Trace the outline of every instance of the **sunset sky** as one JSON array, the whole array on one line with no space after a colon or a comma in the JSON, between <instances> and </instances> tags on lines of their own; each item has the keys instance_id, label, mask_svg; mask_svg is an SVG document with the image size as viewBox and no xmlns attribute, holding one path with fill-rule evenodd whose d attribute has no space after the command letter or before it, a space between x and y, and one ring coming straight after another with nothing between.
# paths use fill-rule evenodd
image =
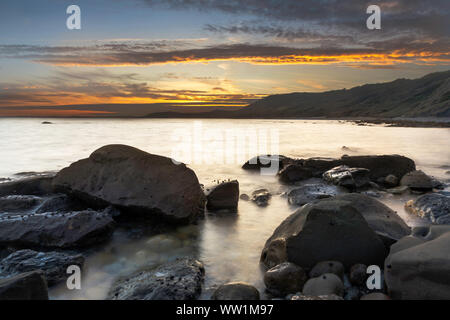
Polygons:
<instances>
[{"instance_id":1,"label":"sunset sky","mask_svg":"<svg viewBox=\"0 0 450 320\"><path fill-rule=\"evenodd\" d=\"M297 92L315 92L352 87L363 84L389 81L399 78L416 78L432 72L450 69L450 0L421 1L417 0L379 1L337 0L86 0L15 0L0 2L0 116L31 115L141 115L171 107L225 106L230 108L244 105L270 94ZM368 30L366 26L366 7L371 4L380 5L382 14L381 30ZM67 30L66 25L66 9L71 3L81 7L81 30Z\"/></svg>"}]
</instances>

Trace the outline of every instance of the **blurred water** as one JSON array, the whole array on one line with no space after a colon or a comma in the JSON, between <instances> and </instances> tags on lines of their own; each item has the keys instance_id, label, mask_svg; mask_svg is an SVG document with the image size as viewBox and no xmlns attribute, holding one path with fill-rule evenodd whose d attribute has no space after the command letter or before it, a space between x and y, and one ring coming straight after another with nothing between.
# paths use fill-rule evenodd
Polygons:
<instances>
[{"instance_id":1,"label":"blurred water","mask_svg":"<svg viewBox=\"0 0 450 320\"><path fill-rule=\"evenodd\" d=\"M404 128L373 126L358 126L341 121L295 120L219 120L135 119L44 119L51 121L50 125L41 124L42 119L0 119L0 177L14 177L15 173L27 171L47 171L58 170L81 158L88 157L91 152L104 145L115 143L128 144L154 154L173 156L174 146L180 144L179 133L195 138L195 131L199 124L205 134L203 142L185 140L183 146L195 151L200 142L202 152L211 152L210 162L194 162L189 165L196 173L201 183L207 188L216 184L217 180L239 179L241 193L249 194L258 188L267 188L274 194L268 207L260 208L250 202L240 201L237 215L209 215L197 226L184 227L168 234L131 240L120 230L114 233L113 240L105 248L88 257L83 275L82 290L68 291L63 284L51 291L52 298L81 299L104 299L113 280L120 275L125 275L144 266L151 266L186 255L195 255L205 264L206 272L204 299L215 286L228 281L248 281L263 290L261 271L258 263L261 250L266 240L285 217L294 212L296 208L290 207L282 193L290 189L279 184L276 178L247 172L241 169L242 159L253 155L250 149L225 149L226 132L230 130L236 132L252 131L262 133L277 133L279 137L279 154L298 158L318 156L339 157L345 154L353 155L372 154L400 154L412 158L420 169L442 180L448 180L450 176L444 172L450 170L441 166L450 165L450 130L439 128ZM420 223L404 211L403 205L412 196L388 196L381 200L399 213L409 225ZM224 154L233 157L235 162L221 163ZM187 161L181 157L176 160Z\"/></svg>"}]
</instances>

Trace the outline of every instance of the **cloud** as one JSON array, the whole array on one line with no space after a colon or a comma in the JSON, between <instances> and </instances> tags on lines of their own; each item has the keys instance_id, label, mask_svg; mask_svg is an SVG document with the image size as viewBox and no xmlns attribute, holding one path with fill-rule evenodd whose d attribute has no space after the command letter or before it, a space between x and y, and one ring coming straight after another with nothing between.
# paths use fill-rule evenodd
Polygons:
<instances>
[{"instance_id":1,"label":"cloud","mask_svg":"<svg viewBox=\"0 0 450 320\"><path fill-rule=\"evenodd\" d=\"M284 46L246 43L217 45L200 48L163 51L144 50L140 47L136 48L129 46L126 52L110 49L99 51L98 47L91 48L85 47L80 51L75 47L56 47L28 46L24 49L19 46L13 46L15 50L14 57L57 66L145 66L154 64L204 62L219 61L237 61L258 64L307 64L360 63L380 64L436 62L450 63L450 50L447 42L435 40L411 41L407 38L387 41L378 41L368 42L364 48L331 47L301 48ZM8 58L13 49L10 45L0 45L0 57Z\"/></svg>"}]
</instances>

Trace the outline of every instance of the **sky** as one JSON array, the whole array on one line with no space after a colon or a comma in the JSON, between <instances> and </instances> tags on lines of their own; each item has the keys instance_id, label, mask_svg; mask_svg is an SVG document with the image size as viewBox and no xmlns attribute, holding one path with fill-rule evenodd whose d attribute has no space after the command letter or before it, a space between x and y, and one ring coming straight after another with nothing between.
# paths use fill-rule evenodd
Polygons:
<instances>
[{"instance_id":1,"label":"sky","mask_svg":"<svg viewBox=\"0 0 450 320\"><path fill-rule=\"evenodd\" d=\"M0 5L0 116L76 116L143 115L150 112L178 109L191 110L220 107L225 108L241 107L268 95L295 92L319 92L353 87L364 84L390 81L400 78L417 78L429 73L450 70L450 0L387 0L381 1L347 0L188 0L1 0ZM381 8L381 30L368 30L366 8L373 3ZM81 30L69 30L66 25L68 6L74 4L81 8Z\"/></svg>"}]
</instances>

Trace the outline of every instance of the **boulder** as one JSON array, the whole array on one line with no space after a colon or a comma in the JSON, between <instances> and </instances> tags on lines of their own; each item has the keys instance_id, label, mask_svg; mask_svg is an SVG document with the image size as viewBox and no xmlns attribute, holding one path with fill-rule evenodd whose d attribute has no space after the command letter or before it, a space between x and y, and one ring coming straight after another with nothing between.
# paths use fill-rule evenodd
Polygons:
<instances>
[{"instance_id":1,"label":"boulder","mask_svg":"<svg viewBox=\"0 0 450 320\"><path fill-rule=\"evenodd\" d=\"M238 205L239 197L239 185L238 181L234 180L235 181L225 182L218 185L213 189L210 192L207 196L207 208L212 211L225 209L230 210L236 210Z\"/></svg>"},{"instance_id":2,"label":"boulder","mask_svg":"<svg viewBox=\"0 0 450 320\"><path fill-rule=\"evenodd\" d=\"M345 187L349 189L355 189L367 186L370 182L369 177L369 170L364 168L350 168L344 165L343 166L339 166L327 171L323 175L324 180L339 186Z\"/></svg>"},{"instance_id":3,"label":"boulder","mask_svg":"<svg viewBox=\"0 0 450 320\"><path fill-rule=\"evenodd\" d=\"M368 277L367 270L367 266L363 264L356 264L351 267L349 274L349 280L352 285L359 286L365 286Z\"/></svg>"},{"instance_id":4,"label":"boulder","mask_svg":"<svg viewBox=\"0 0 450 320\"><path fill-rule=\"evenodd\" d=\"M72 265L76 265L82 268L84 263L84 257L79 254L72 255L67 253L59 252L38 252L28 249L23 250L19 250L11 254L0 262L0 278L8 277L22 273L37 270L42 270L45 274L49 287L67 279L67 268Z\"/></svg>"},{"instance_id":5,"label":"boulder","mask_svg":"<svg viewBox=\"0 0 450 320\"><path fill-rule=\"evenodd\" d=\"M317 263L311 270L309 274L310 279L311 278L316 278L322 275L327 273L331 273L336 275L343 279L344 275L344 270L345 270L344 266L341 262L335 261L324 261Z\"/></svg>"},{"instance_id":6,"label":"boulder","mask_svg":"<svg viewBox=\"0 0 450 320\"><path fill-rule=\"evenodd\" d=\"M109 299L118 300L195 300L200 296L205 272L203 264L195 259L189 258L182 258L175 261L164 264L152 269L140 271L132 275L117 281L112 287L109 293Z\"/></svg>"},{"instance_id":7,"label":"boulder","mask_svg":"<svg viewBox=\"0 0 450 320\"><path fill-rule=\"evenodd\" d=\"M311 169L305 167L299 164L290 164L285 167L279 172L279 180L284 183L288 184L292 184L296 182L308 179L312 177L312 173Z\"/></svg>"},{"instance_id":8,"label":"boulder","mask_svg":"<svg viewBox=\"0 0 450 320\"><path fill-rule=\"evenodd\" d=\"M48 300L48 290L45 275L41 270L37 270L20 274L15 276L3 279L0 279L0 300Z\"/></svg>"},{"instance_id":9,"label":"boulder","mask_svg":"<svg viewBox=\"0 0 450 320\"><path fill-rule=\"evenodd\" d=\"M205 198L202 189L194 172L183 164L175 164L172 159L147 153L132 147L123 145L107 145L93 152L89 158L81 160L60 171L53 180L53 185L56 191L68 194L85 201L93 207L111 205L121 208L126 217L137 216L177 223L188 223L194 221L199 215L203 214Z\"/></svg>"},{"instance_id":10,"label":"boulder","mask_svg":"<svg viewBox=\"0 0 450 320\"><path fill-rule=\"evenodd\" d=\"M443 195L435 193L427 194L421 196L415 200L411 200L406 203L405 208L410 213L418 216L425 219L431 223L438 224L450 224L450 197Z\"/></svg>"},{"instance_id":11,"label":"boulder","mask_svg":"<svg viewBox=\"0 0 450 320\"><path fill-rule=\"evenodd\" d=\"M307 204L290 216L275 230L273 235L268 239L261 255L261 262L269 268L276 262L280 263L280 258L284 258L308 270L321 261L333 260L342 262L347 267L360 262L381 265L386 255L386 249L383 243L371 228L361 214L346 201L325 199L313 204ZM276 241L276 247L272 242Z\"/></svg>"},{"instance_id":12,"label":"boulder","mask_svg":"<svg viewBox=\"0 0 450 320\"><path fill-rule=\"evenodd\" d=\"M408 187L412 190L417 191L430 191L433 189L434 185L432 178L427 175L422 171L421 170L417 170L409 173L402 177L401 182L400 180L400 185Z\"/></svg>"},{"instance_id":13,"label":"boulder","mask_svg":"<svg viewBox=\"0 0 450 320\"><path fill-rule=\"evenodd\" d=\"M373 198L362 194L353 193L349 194L344 194L338 195L332 199L349 202L347 203L362 215L369 225L385 243L389 245L398 240L411 233L411 229L397 213L379 201Z\"/></svg>"},{"instance_id":14,"label":"boulder","mask_svg":"<svg viewBox=\"0 0 450 320\"><path fill-rule=\"evenodd\" d=\"M219 286L215 291L212 296L212 300L259 300L260 296L259 291L253 286L247 283L241 282L232 282Z\"/></svg>"},{"instance_id":15,"label":"boulder","mask_svg":"<svg viewBox=\"0 0 450 320\"><path fill-rule=\"evenodd\" d=\"M261 155L248 160L242 167L242 169L247 170L261 170L261 168L272 168L276 169L275 173L280 170L290 162L293 160L282 155Z\"/></svg>"},{"instance_id":16,"label":"boulder","mask_svg":"<svg viewBox=\"0 0 450 320\"><path fill-rule=\"evenodd\" d=\"M324 184L308 184L301 187L294 189L288 193L288 200L289 204L293 205L302 206L313 201L328 198L333 196L337 194L338 190L336 186L332 186Z\"/></svg>"},{"instance_id":17,"label":"boulder","mask_svg":"<svg viewBox=\"0 0 450 320\"><path fill-rule=\"evenodd\" d=\"M300 267L292 263L285 262L272 268L267 271L264 276L264 282L267 290L273 294L277 296L283 297L289 294L300 292L302 291L303 286L307 280L307 276L304 270Z\"/></svg>"},{"instance_id":18,"label":"boulder","mask_svg":"<svg viewBox=\"0 0 450 320\"><path fill-rule=\"evenodd\" d=\"M47 248L59 248L82 247L91 245L95 245L109 238L113 232L114 226L114 222L111 215L114 212L112 208L108 208L100 212L89 210L77 212L63 213L54 213L32 214L24 216L11 216L0 218L0 246L11 246L21 248L34 248L38 247Z\"/></svg>"},{"instance_id":19,"label":"boulder","mask_svg":"<svg viewBox=\"0 0 450 320\"><path fill-rule=\"evenodd\" d=\"M335 167L343 165L353 168L364 168L370 170L369 177L372 181L377 181L378 178L385 177L391 174L400 177L411 171L415 170L415 165L414 161L406 157L395 155L379 155L357 156L344 156L339 159L325 158L312 158L301 160L304 167L310 168L313 172L313 175L319 177L325 172Z\"/></svg>"},{"instance_id":20,"label":"boulder","mask_svg":"<svg viewBox=\"0 0 450 320\"><path fill-rule=\"evenodd\" d=\"M391 174L397 177L402 177L409 172L413 171L416 169L414 161L406 157L398 155L370 155L368 156L344 156L340 159L342 164L350 167L365 168L370 171L369 176L371 180L375 181L381 177L385 177Z\"/></svg>"},{"instance_id":21,"label":"boulder","mask_svg":"<svg viewBox=\"0 0 450 320\"><path fill-rule=\"evenodd\" d=\"M302 293L307 296L323 296L332 295L343 296L344 292L344 287L343 283L339 277L334 274L328 273L322 275L318 277L309 279L304 285Z\"/></svg>"},{"instance_id":22,"label":"boulder","mask_svg":"<svg viewBox=\"0 0 450 320\"><path fill-rule=\"evenodd\" d=\"M35 176L10 182L0 183L0 196L15 195L31 195L40 196L53 193L52 183L53 177L50 175L44 175L40 176Z\"/></svg>"},{"instance_id":23,"label":"boulder","mask_svg":"<svg viewBox=\"0 0 450 320\"><path fill-rule=\"evenodd\" d=\"M403 238L391 247L391 251L384 264L384 274L386 283L390 297L394 299L410 300L450 300L450 226L446 225L434 225L427 228L423 227L415 230L412 235Z\"/></svg>"},{"instance_id":24,"label":"boulder","mask_svg":"<svg viewBox=\"0 0 450 320\"><path fill-rule=\"evenodd\" d=\"M268 190L266 189L261 189L254 191L252 194L252 198L251 200L257 205L261 207L264 207L268 205L270 200L272 196Z\"/></svg>"}]
</instances>

